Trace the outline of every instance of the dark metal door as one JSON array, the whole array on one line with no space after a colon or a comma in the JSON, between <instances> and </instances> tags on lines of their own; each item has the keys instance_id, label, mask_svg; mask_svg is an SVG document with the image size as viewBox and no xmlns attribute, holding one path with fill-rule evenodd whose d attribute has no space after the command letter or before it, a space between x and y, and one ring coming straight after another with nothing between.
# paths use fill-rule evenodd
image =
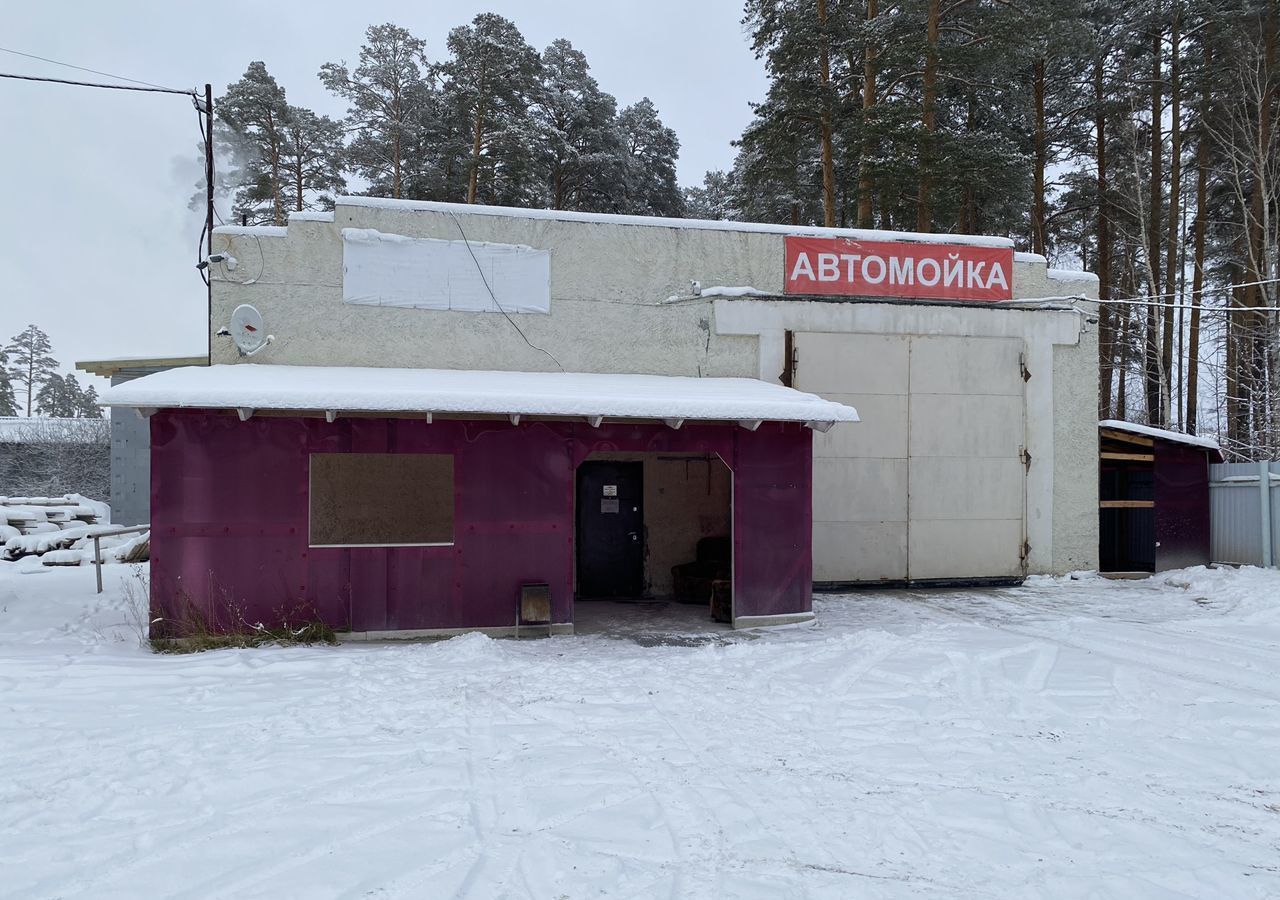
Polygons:
<instances>
[{"instance_id":1,"label":"dark metal door","mask_svg":"<svg viewBox=\"0 0 1280 900\"><path fill-rule=\"evenodd\" d=\"M639 597L644 589L643 475L642 462L587 461L580 465L577 478L577 517L576 529L578 596L584 598Z\"/></svg>"}]
</instances>

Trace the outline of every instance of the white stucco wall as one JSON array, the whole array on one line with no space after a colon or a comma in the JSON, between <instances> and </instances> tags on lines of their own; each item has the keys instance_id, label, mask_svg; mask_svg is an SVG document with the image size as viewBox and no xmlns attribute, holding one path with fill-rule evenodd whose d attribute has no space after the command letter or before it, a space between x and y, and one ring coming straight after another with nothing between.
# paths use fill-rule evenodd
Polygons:
<instances>
[{"instance_id":1,"label":"white stucco wall","mask_svg":"<svg viewBox=\"0 0 1280 900\"><path fill-rule=\"evenodd\" d=\"M782 371L784 331L1019 337L1027 344L1027 446L1034 459L1027 485L1031 572L1060 572L1097 565L1096 419L1097 373L1096 332L1079 311L888 303L692 297L689 284L749 286L768 293L783 293L785 233L843 234L824 230L686 223L563 214L505 214L495 209L340 199L331 221L319 215L295 216L286 229L224 227L215 230L214 249L232 253L239 263L233 272L214 264L211 332L226 324L235 305L252 302L261 312L276 341L252 359L255 363L555 370L553 358L567 371L758 377L775 382ZM342 228L364 228L412 237L518 244L551 251L551 313L512 315L530 341L550 356L530 347L503 314L358 306L342 302ZM1049 270L1041 256L1016 254L1013 287L1015 299L1097 295L1096 278ZM212 363L235 363L239 358L229 339L213 337ZM848 235L887 240L894 235L843 232Z\"/></svg>"}]
</instances>

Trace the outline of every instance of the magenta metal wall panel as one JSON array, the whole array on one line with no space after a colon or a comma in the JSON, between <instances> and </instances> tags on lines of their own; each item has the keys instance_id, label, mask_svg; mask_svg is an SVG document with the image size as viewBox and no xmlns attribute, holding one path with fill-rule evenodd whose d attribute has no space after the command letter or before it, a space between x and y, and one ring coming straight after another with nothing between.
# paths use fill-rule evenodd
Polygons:
<instances>
[{"instance_id":1,"label":"magenta metal wall panel","mask_svg":"<svg viewBox=\"0 0 1280 900\"><path fill-rule=\"evenodd\" d=\"M763 423L755 433L740 432L734 476L734 522L735 616L772 615L812 611L812 499L811 488L812 456L811 431L801 425L789 423Z\"/></svg>"},{"instance_id":2,"label":"magenta metal wall panel","mask_svg":"<svg viewBox=\"0 0 1280 900\"><path fill-rule=\"evenodd\" d=\"M1210 561L1210 501L1208 455L1204 449L1158 440L1155 444L1154 474L1155 570L1162 571L1196 565L1207 565Z\"/></svg>"},{"instance_id":3,"label":"magenta metal wall panel","mask_svg":"<svg viewBox=\"0 0 1280 900\"><path fill-rule=\"evenodd\" d=\"M254 417L243 423L234 415L200 411L161 411L152 416L152 579L155 614L174 622L184 597L226 625L307 617L355 631L509 626L514 623L519 584L546 581L552 588L554 622L572 622L574 474L579 463L597 450L719 454L734 472L735 614L739 616L808 611L811 607L811 433L799 424L764 423L755 433L730 425L687 424L677 431L662 425L607 425L598 429L567 422L434 422L406 419ZM455 544L448 547L364 548L311 548L307 545L309 454L327 452L435 452L455 455Z\"/></svg>"}]
</instances>

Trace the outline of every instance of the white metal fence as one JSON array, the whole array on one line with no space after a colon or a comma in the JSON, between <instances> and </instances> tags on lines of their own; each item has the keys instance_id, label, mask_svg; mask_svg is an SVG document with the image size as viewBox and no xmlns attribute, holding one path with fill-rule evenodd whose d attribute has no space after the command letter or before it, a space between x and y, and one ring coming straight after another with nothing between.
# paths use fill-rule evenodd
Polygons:
<instances>
[{"instance_id":1,"label":"white metal fence","mask_svg":"<svg viewBox=\"0 0 1280 900\"><path fill-rule=\"evenodd\" d=\"M1217 464L1210 466L1211 556L1214 562L1267 566L1280 565L1280 462Z\"/></svg>"}]
</instances>

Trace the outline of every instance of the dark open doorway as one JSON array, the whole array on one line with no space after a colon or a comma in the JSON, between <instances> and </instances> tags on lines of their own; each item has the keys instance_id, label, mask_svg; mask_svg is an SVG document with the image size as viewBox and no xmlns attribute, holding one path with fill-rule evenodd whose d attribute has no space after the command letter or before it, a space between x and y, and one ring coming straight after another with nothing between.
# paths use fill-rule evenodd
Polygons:
<instances>
[{"instance_id":1,"label":"dark open doorway","mask_svg":"<svg viewBox=\"0 0 1280 900\"><path fill-rule=\"evenodd\" d=\"M582 462L577 475L577 596L584 599L633 598L641 596L645 589L644 556L645 546L643 501L644 487L642 463L606 460Z\"/></svg>"},{"instance_id":2,"label":"dark open doorway","mask_svg":"<svg viewBox=\"0 0 1280 900\"><path fill-rule=\"evenodd\" d=\"M614 635L621 633L712 632L732 625L732 471L713 454L603 451L580 464L577 480L575 560L577 600L587 601L575 607L575 631Z\"/></svg>"}]
</instances>

